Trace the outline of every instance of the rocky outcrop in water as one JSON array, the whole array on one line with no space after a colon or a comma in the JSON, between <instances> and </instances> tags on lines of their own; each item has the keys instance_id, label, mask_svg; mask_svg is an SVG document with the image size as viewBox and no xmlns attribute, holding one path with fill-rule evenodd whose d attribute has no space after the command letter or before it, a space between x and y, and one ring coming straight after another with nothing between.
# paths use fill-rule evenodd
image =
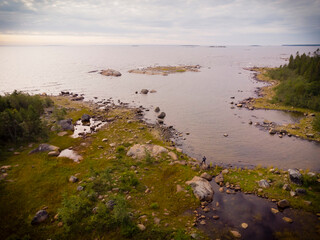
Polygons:
<instances>
[{"instance_id":1,"label":"rocky outcrop in water","mask_svg":"<svg viewBox=\"0 0 320 240\"><path fill-rule=\"evenodd\" d=\"M120 72L112 69L105 69L107 70L103 70L99 73L102 75L107 76L113 76L118 77L122 75Z\"/></svg>"}]
</instances>

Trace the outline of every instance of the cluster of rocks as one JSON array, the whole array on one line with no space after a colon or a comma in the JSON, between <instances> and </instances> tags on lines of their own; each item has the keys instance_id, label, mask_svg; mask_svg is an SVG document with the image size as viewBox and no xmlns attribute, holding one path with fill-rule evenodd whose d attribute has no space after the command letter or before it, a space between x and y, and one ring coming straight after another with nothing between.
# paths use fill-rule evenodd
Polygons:
<instances>
[{"instance_id":1,"label":"cluster of rocks","mask_svg":"<svg viewBox=\"0 0 320 240\"><path fill-rule=\"evenodd\" d=\"M156 93L157 91L153 89L149 91L148 89L142 89L140 92L140 93L145 95L149 93ZM136 90L136 95L138 93Z\"/></svg>"},{"instance_id":2,"label":"cluster of rocks","mask_svg":"<svg viewBox=\"0 0 320 240\"><path fill-rule=\"evenodd\" d=\"M78 95L80 94L70 92L68 91L61 91L59 95L62 96L66 96L71 97L71 101L80 101L84 100L84 94Z\"/></svg>"},{"instance_id":3,"label":"cluster of rocks","mask_svg":"<svg viewBox=\"0 0 320 240\"><path fill-rule=\"evenodd\" d=\"M29 154L32 154L42 152L48 152L48 156L55 157L65 157L70 159L76 162L78 162L82 160L82 156L78 155L76 152L71 149L64 149L64 150L60 152L60 148L56 146L44 143L42 144L41 144L36 148L30 151Z\"/></svg>"}]
</instances>

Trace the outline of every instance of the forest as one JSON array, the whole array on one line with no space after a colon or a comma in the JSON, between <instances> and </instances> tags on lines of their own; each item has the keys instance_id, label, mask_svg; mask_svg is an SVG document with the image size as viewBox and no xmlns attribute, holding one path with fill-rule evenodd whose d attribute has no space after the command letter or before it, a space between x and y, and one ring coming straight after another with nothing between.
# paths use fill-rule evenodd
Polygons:
<instances>
[{"instance_id":1,"label":"forest","mask_svg":"<svg viewBox=\"0 0 320 240\"><path fill-rule=\"evenodd\" d=\"M272 79L276 79L280 81L280 83L276 88L276 94L272 102L279 102L289 106L292 106L302 108L307 108L316 111L320 112L320 51L318 48L314 53L304 54L300 55L298 51L295 57L291 55L288 64L275 69L269 70L269 75Z\"/></svg>"}]
</instances>

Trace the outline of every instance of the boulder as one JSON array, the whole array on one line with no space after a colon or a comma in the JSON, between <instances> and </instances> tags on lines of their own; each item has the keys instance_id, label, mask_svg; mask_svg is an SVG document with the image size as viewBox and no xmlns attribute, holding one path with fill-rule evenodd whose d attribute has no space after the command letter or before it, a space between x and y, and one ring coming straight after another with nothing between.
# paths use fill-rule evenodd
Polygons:
<instances>
[{"instance_id":1,"label":"boulder","mask_svg":"<svg viewBox=\"0 0 320 240\"><path fill-rule=\"evenodd\" d=\"M146 153L149 152L153 158L163 153L167 153L168 151L167 149L161 146L157 145L148 145L136 144L130 148L127 153L127 156L137 159L142 159L146 157Z\"/></svg>"},{"instance_id":2,"label":"boulder","mask_svg":"<svg viewBox=\"0 0 320 240\"><path fill-rule=\"evenodd\" d=\"M61 129L64 131L70 130L73 131L74 129L74 125L72 123L72 119L68 119L64 120L61 120L56 123L61 127Z\"/></svg>"},{"instance_id":3,"label":"boulder","mask_svg":"<svg viewBox=\"0 0 320 240\"><path fill-rule=\"evenodd\" d=\"M56 157L59 156L60 152L58 151L50 151L48 154L48 156Z\"/></svg>"},{"instance_id":4,"label":"boulder","mask_svg":"<svg viewBox=\"0 0 320 240\"><path fill-rule=\"evenodd\" d=\"M143 231L147 228L142 224L137 224L137 228L138 227L140 231Z\"/></svg>"},{"instance_id":5,"label":"boulder","mask_svg":"<svg viewBox=\"0 0 320 240\"><path fill-rule=\"evenodd\" d=\"M48 215L47 211L43 210L41 210L37 212L33 218L31 222L31 225L35 225L39 224L43 222L47 219L49 215Z\"/></svg>"},{"instance_id":6,"label":"boulder","mask_svg":"<svg viewBox=\"0 0 320 240\"><path fill-rule=\"evenodd\" d=\"M103 70L99 73L102 75L107 76L113 76L118 77L122 75L120 72L112 69L105 69L107 70Z\"/></svg>"},{"instance_id":7,"label":"boulder","mask_svg":"<svg viewBox=\"0 0 320 240\"><path fill-rule=\"evenodd\" d=\"M306 194L306 190L302 188L297 188L295 191L297 195L305 195Z\"/></svg>"},{"instance_id":8,"label":"boulder","mask_svg":"<svg viewBox=\"0 0 320 240\"><path fill-rule=\"evenodd\" d=\"M298 185L302 185L302 176L300 172L296 169L288 169L289 176L291 181L292 182Z\"/></svg>"},{"instance_id":9,"label":"boulder","mask_svg":"<svg viewBox=\"0 0 320 240\"><path fill-rule=\"evenodd\" d=\"M284 184L282 189L288 191L292 190L291 189L290 185L288 184Z\"/></svg>"},{"instance_id":10,"label":"boulder","mask_svg":"<svg viewBox=\"0 0 320 240\"><path fill-rule=\"evenodd\" d=\"M158 116L158 118L163 119L165 118L166 114L165 112L161 112Z\"/></svg>"},{"instance_id":11,"label":"boulder","mask_svg":"<svg viewBox=\"0 0 320 240\"><path fill-rule=\"evenodd\" d=\"M60 153L58 157L63 157L68 158L74 161L75 162L80 162L83 158L83 157L79 155L74 151L69 149L66 149L64 150Z\"/></svg>"},{"instance_id":12,"label":"boulder","mask_svg":"<svg viewBox=\"0 0 320 240\"><path fill-rule=\"evenodd\" d=\"M81 118L81 121L84 122L89 122L91 117L89 117L91 116L87 114L83 114Z\"/></svg>"},{"instance_id":13,"label":"boulder","mask_svg":"<svg viewBox=\"0 0 320 240\"><path fill-rule=\"evenodd\" d=\"M177 155L173 152L169 152L168 154L174 162L175 161L178 159Z\"/></svg>"},{"instance_id":14,"label":"boulder","mask_svg":"<svg viewBox=\"0 0 320 240\"><path fill-rule=\"evenodd\" d=\"M143 89L139 92L142 94L148 94L149 90L147 89Z\"/></svg>"},{"instance_id":15,"label":"boulder","mask_svg":"<svg viewBox=\"0 0 320 240\"><path fill-rule=\"evenodd\" d=\"M269 188L270 186L270 184L265 180L263 179L258 182L258 183L260 187L265 188Z\"/></svg>"},{"instance_id":16,"label":"boulder","mask_svg":"<svg viewBox=\"0 0 320 240\"><path fill-rule=\"evenodd\" d=\"M158 107L156 107L154 111L156 112L160 112L160 108Z\"/></svg>"},{"instance_id":17,"label":"boulder","mask_svg":"<svg viewBox=\"0 0 320 240\"><path fill-rule=\"evenodd\" d=\"M76 183L78 180L78 178L74 176L72 176L69 178L69 182Z\"/></svg>"},{"instance_id":18,"label":"boulder","mask_svg":"<svg viewBox=\"0 0 320 240\"><path fill-rule=\"evenodd\" d=\"M40 144L37 148L32 150L32 151L29 152L29 154L40 152L58 151L59 151L59 147L57 147L52 145L46 144Z\"/></svg>"},{"instance_id":19,"label":"boulder","mask_svg":"<svg viewBox=\"0 0 320 240\"><path fill-rule=\"evenodd\" d=\"M200 177L201 177L209 181L213 180L212 179L212 175L209 174L205 172L206 173L202 173Z\"/></svg>"},{"instance_id":20,"label":"boulder","mask_svg":"<svg viewBox=\"0 0 320 240\"><path fill-rule=\"evenodd\" d=\"M290 204L288 200L284 199L282 200L280 200L277 204L279 208L286 208L290 206Z\"/></svg>"},{"instance_id":21,"label":"boulder","mask_svg":"<svg viewBox=\"0 0 320 240\"><path fill-rule=\"evenodd\" d=\"M223 174L221 173L215 177L215 181L218 185L219 183L224 181Z\"/></svg>"},{"instance_id":22,"label":"boulder","mask_svg":"<svg viewBox=\"0 0 320 240\"><path fill-rule=\"evenodd\" d=\"M201 201L212 201L214 192L212 187L209 182L206 179L196 176L190 181L187 181L186 184L191 186L193 190L194 195Z\"/></svg>"}]
</instances>

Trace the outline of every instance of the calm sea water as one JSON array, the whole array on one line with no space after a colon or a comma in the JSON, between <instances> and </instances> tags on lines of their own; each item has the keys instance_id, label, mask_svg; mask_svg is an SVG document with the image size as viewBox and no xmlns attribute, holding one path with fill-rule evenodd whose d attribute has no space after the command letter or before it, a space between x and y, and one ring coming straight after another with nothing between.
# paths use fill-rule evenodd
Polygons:
<instances>
[{"instance_id":1,"label":"calm sea water","mask_svg":"<svg viewBox=\"0 0 320 240\"><path fill-rule=\"evenodd\" d=\"M283 112L259 110L251 111L244 109L230 109L230 101L238 101L255 95L253 90L264 85L253 80L252 73L243 69L244 67L261 66L275 67L286 63L285 59L291 54L316 51L316 47L233 47L219 48L175 46L46 46L44 47L0 47L0 88L1 94L17 89L31 93L42 93L57 94L62 90L68 90L77 93L83 93L88 101L93 98L104 99L111 97L115 100L120 100L137 106L142 105L150 109L146 116L150 121L154 121L156 114L152 111L154 107L159 106L161 110L166 112L165 124L173 126L180 131L190 133L183 142L183 150L187 153L200 159L205 154L209 162L231 164L273 166L284 168L295 167L320 171L320 145L314 142L304 141L295 138L271 136L253 125L249 125L247 121L261 122L265 119L279 123L289 123L296 120L295 117ZM201 71L197 73L182 73L165 76L153 76L127 73L130 69L155 65L181 65L202 65ZM123 75L119 78L106 77L96 73L87 73L93 70L100 70L108 68L119 70ZM145 95L137 94L142 88L155 89L157 93ZM235 100L230 100L231 96L235 96ZM224 137L224 132L230 136Z\"/></svg>"}]
</instances>

